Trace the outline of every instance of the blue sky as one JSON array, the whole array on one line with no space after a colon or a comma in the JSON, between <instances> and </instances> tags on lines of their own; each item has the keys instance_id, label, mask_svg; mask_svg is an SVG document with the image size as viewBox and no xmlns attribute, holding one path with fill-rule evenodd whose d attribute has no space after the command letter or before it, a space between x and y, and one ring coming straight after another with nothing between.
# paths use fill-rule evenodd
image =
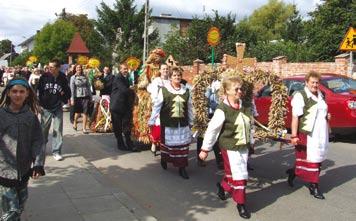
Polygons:
<instances>
[{"instance_id":1,"label":"blue sky","mask_svg":"<svg viewBox=\"0 0 356 221\"><path fill-rule=\"evenodd\" d=\"M35 30L40 30L46 23L54 21L56 17L55 14L61 12L62 8L66 8L66 11L72 13L82 13L87 14L91 18L96 18L96 7L103 1L101 0L0 0L0 28L0 40L5 39L10 39L16 45L20 43L37 32ZM250 15L256 9L267 3L269 0L179 0L150 0L150 7L153 8L153 15L159 15L162 13L167 13L177 17L191 17L195 15L211 14L213 9L218 10L219 14L223 15L231 12L239 18ZM321 0L283 0L287 3L295 3L303 16L307 16L307 13L314 10L317 4L320 4ZM145 0L134 0L139 7L144 4ZM108 5L112 5L115 0L103 0Z\"/></svg>"}]
</instances>

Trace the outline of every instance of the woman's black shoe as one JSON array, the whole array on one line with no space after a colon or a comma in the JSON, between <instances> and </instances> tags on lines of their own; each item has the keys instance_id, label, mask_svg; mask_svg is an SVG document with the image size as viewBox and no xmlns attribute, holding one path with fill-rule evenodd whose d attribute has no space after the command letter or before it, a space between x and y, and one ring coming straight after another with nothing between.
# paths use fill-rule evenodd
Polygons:
<instances>
[{"instance_id":1,"label":"woman's black shoe","mask_svg":"<svg viewBox=\"0 0 356 221\"><path fill-rule=\"evenodd\" d=\"M182 178L187 179L189 179L189 177L185 169L185 167L180 167L179 170L179 174Z\"/></svg>"},{"instance_id":2,"label":"woman's black shoe","mask_svg":"<svg viewBox=\"0 0 356 221\"><path fill-rule=\"evenodd\" d=\"M226 201L226 197L225 192L220 183L218 182L216 185L218 189L217 195L220 199L224 201L225 199Z\"/></svg>"},{"instance_id":3,"label":"woman's black shoe","mask_svg":"<svg viewBox=\"0 0 356 221\"><path fill-rule=\"evenodd\" d=\"M309 187L308 188L310 192L310 194L314 196L315 198L320 199L325 199L325 198L321 192L317 183L310 183Z\"/></svg>"},{"instance_id":4,"label":"woman's black shoe","mask_svg":"<svg viewBox=\"0 0 356 221\"><path fill-rule=\"evenodd\" d=\"M239 213L240 217L244 218L245 219L249 219L251 216L248 210L246 209L245 204L237 204L237 209Z\"/></svg>"},{"instance_id":5,"label":"woman's black shoe","mask_svg":"<svg viewBox=\"0 0 356 221\"><path fill-rule=\"evenodd\" d=\"M160 163L162 168L165 170L167 169L167 162L162 159L161 158L161 162Z\"/></svg>"},{"instance_id":6,"label":"woman's black shoe","mask_svg":"<svg viewBox=\"0 0 356 221\"><path fill-rule=\"evenodd\" d=\"M295 178L295 175L294 168L291 168L287 170L286 173L288 174L288 178L287 180L288 184L290 187L294 187L294 183L293 182Z\"/></svg>"}]
</instances>

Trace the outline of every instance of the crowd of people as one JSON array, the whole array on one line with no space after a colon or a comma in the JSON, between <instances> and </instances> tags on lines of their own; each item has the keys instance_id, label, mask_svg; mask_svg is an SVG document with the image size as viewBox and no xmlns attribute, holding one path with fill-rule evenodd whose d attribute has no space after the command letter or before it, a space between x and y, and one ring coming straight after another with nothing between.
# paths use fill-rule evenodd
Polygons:
<instances>
[{"instance_id":1,"label":"crowd of people","mask_svg":"<svg viewBox=\"0 0 356 221\"><path fill-rule=\"evenodd\" d=\"M109 67L104 67L102 72L94 70L99 73L101 83L100 88L96 87L90 74L81 64L71 65L65 73L60 72L60 61L53 59L44 68L24 69L5 68L2 72L2 83L5 88L0 98L0 150L1 158L6 160L0 162L0 194L2 198L2 218L7 217L20 217L27 194L27 184L30 177L35 179L45 174L44 167L45 150L51 125L53 129L51 149L54 160L63 160L62 152L63 140L63 104L69 104L71 122L74 130L78 130L78 119L82 117L82 130L84 134L89 133L93 110L93 97L99 89L100 95L110 100L109 106L112 128L119 150L136 152L138 149L131 137L133 110L135 103L135 78L130 80L130 71L126 63L120 64L117 75L112 74ZM220 80L216 80L207 88L206 97L209 101L207 108L210 120L206 132L197 139L197 164L204 167L209 152L214 150L217 167L224 170L224 176L220 182L216 183L218 197L222 200L226 200L228 192L236 203L239 215L243 218L251 218L246 205L246 186L248 178L248 165L249 153L254 142L252 138L254 118L257 114L253 104L242 103L243 91L243 82L238 76L225 76ZM151 150L154 154L160 153L160 166L167 171L169 163L178 169L178 174L184 179L190 179L187 171L189 150L192 140L192 128L194 120L194 109L192 103L192 86L183 79L183 70L177 66L172 67L162 64L159 68L160 75L151 80L146 90L150 93L152 111L147 123L150 127L152 145ZM320 75L312 71L305 77L306 87L294 95L292 101L293 113L291 142L295 147L296 162L294 167L287 170L287 182L292 188L295 177L299 177L309 183L309 191L316 199L325 199L319 188L320 163L326 158L328 139L328 114L324 96L319 89Z\"/></svg>"}]
</instances>

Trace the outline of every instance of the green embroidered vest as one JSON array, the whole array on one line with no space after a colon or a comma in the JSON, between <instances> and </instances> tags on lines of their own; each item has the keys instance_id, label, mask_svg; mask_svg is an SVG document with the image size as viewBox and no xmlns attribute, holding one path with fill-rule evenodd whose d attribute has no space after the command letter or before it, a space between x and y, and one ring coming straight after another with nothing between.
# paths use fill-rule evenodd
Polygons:
<instances>
[{"instance_id":1,"label":"green embroidered vest","mask_svg":"<svg viewBox=\"0 0 356 221\"><path fill-rule=\"evenodd\" d=\"M243 107L237 110L229 106L222 102L216 108L223 111L225 115L225 121L219 136L219 147L229 150L238 150L249 147L250 143L250 127L251 111L251 107Z\"/></svg>"},{"instance_id":2,"label":"green embroidered vest","mask_svg":"<svg viewBox=\"0 0 356 221\"><path fill-rule=\"evenodd\" d=\"M317 102L310 97L309 99L304 89L295 93L299 93L302 95L305 105L303 111L303 115L299 117L298 131L306 134L310 134L313 130L316 118L317 112Z\"/></svg>"},{"instance_id":3,"label":"green embroidered vest","mask_svg":"<svg viewBox=\"0 0 356 221\"><path fill-rule=\"evenodd\" d=\"M169 127L178 127L178 125L183 126L181 127L188 126L188 102L190 94L188 88L184 94L174 94L170 92L165 88L163 86L162 90L163 98L163 102L162 107L160 113L160 120L162 125Z\"/></svg>"}]
</instances>

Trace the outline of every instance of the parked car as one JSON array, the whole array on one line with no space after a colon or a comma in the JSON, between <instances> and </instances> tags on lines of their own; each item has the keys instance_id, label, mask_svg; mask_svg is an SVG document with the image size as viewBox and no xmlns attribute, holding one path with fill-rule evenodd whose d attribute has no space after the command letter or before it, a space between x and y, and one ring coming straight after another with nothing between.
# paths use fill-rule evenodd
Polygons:
<instances>
[{"instance_id":1,"label":"parked car","mask_svg":"<svg viewBox=\"0 0 356 221\"><path fill-rule=\"evenodd\" d=\"M326 102L328 105L328 110L331 115L331 119L329 123L332 133L336 135L345 135L356 134L356 80L345 76L332 74L322 74L320 83L320 90L325 94ZM271 90L269 86L264 86L258 93L255 98L256 107L259 114L258 121L266 125L268 124L268 115L271 102ZM305 84L304 75L293 76L284 78L283 81L287 88L289 97L287 103L288 112L285 120L287 128L290 128L292 111L290 103L291 97L295 91L303 90Z\"/></svg>"}]
</instances>

